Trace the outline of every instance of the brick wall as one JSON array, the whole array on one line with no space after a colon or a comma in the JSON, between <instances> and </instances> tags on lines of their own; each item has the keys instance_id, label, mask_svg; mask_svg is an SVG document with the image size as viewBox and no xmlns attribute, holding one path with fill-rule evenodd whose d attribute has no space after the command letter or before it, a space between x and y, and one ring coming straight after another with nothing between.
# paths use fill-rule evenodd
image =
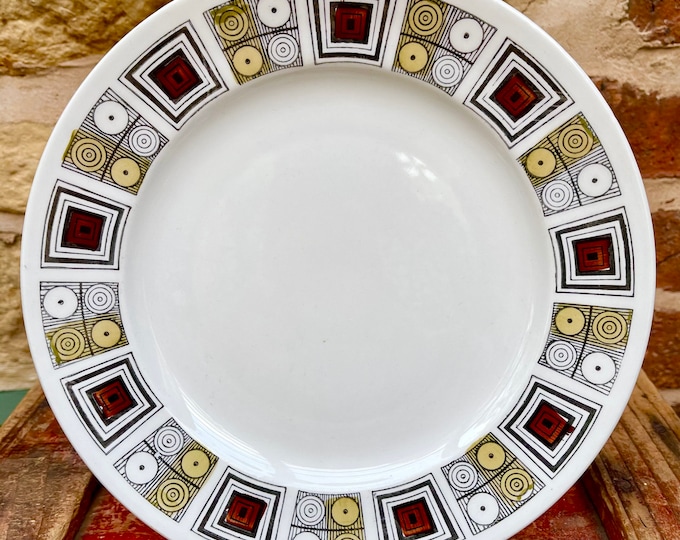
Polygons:
<instances>
[{"instance_id":1,"label":"brick wall","mask_svg":"<svg viewBox=\"0 0 680 540\"><path fill-rule=\"evenodd\" d=\"M680 144L680 53L680 7L672 0L507 0L551 34L585 69L612 107L632 145L645 180L656 232L658 273L657 306L645 368L655 383L664 388L680 388L680 338L677 331L680 327L680 155L675 156ZM0 126L0 269L0 390L28 387L35 379L21 320L19 285L19 258L22 217L33 173L49 133L67 101L94 64L125 32L168 0L99 0L94 5L76 0L3 0L0 9Z\"/></svg>"}]
</instances>

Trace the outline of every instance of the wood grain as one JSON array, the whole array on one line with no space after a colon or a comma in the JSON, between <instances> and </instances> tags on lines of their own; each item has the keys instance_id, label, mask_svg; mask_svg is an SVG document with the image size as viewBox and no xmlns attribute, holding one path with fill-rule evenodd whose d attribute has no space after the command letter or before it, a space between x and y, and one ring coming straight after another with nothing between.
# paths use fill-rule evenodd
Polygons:
<instances>
[{"instance_id":1,"label":"wood grain","mask_svg":"<svg viewBox=\"0 0 680 540\"><path fill-rule=\"evenodd\" d=\"M73 538L79 527L89 505L96 483L92 475L74 451L58 425L39 386L35 386L28 393L14 412L0 428L0 539L15 540L33 539L42 540L60 540Z\"/></svg>"},{"instance_id":2,"label":"wood grain","mask_svg":"<svg viewBox=\"0 0 680 540\"><path fill-rule=\"evenodd\" d=\"M584 477L584 483L608 534L611 539L653 540L680 540L680 421L671 408L664 400L644 372L641 372L631 399L610 439Z\"/></svg>"}]
</instances>

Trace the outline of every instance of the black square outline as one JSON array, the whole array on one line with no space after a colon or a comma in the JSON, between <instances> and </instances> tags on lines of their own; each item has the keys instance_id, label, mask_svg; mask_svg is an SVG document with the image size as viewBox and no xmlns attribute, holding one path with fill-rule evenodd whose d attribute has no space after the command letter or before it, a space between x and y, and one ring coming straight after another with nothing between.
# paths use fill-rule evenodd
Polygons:
<instances>
[{"instance_id":1,"label":"black square outline","mask_svg":"<svg viewBox=\"0 0 680 540\"><path fill-rule=\"evenodd\" d=\"M210 96L215 93L228 90L225 85L207 61L189 29L194 27L190 22L186 22L173 30L160 40L155 43L130 67L126 70L123 76L129 83L152 103L158 111L167 116L173 126L177 129L184 119L193 115L211 100ZM159 50L176 40L179 35L184 35L201 60L209 75L211 80L215 86L204 93L194 97L180 113L176 114L171 110L160 100L135 79L133 74L141 70L146 63L159 55Z\"/></svg>"},{"instance_id":2,"label":"black square outline","mask_svg":"<svg viewBox=\"0 0 680 540\"><path fill-rule=\"evenodd\" d=\"M378 37L376 44L375 54L369 54L361 52L323 52L323 35L321 24L321 17L319 7L319 3L325 0L311 0L313 5L313 21L311 16L310 21L316 34L317 50L315 56L315 63L324 58L354 58L370 60L376 62L380 61L380 58L383 53L383 44L386 40L387 26L387 20L390 9L391 0L384 0L384 5L381 16L379 29L377 29ZM352 42L342 42L350 46ZM329 19L328 30L330 33L330 21ZM372 16L376 15L372 13Z\"/></svg>"},{"instance_id":3,"label":"black square outline","mask_svg":"<svg viewBox=\"0 0 680 540\"><path fill-rule=\"evenodd\" d=\"M633 276L632 272L633 262L633 254L628 232L627 221L621 207L616 214L578 225L569 227L561 227L550 229L554 234L557 250L556 263L561 271L560 282L556 292L563 292L571 290L596 291L620 291L633 293ZM568 275L567 268L567 260L562 240L562 236L567 233L579 231L585 231L589 228L610 223L619 223L623 242L620 248L620 261L627 277L624 285L616 285L604 283L600 284L587 284L573 283L567 284L566 280ZM573 242L569 242L573 257L577 257L573 251ZM601 236L603 231L597 231L596 235ZM591 276L603 275L595 273Z\"/></svg>"},{"instance_id":4,"label":"black square outline","mask_svg":"<svg viewBox=\"0 0 680 540\"><path fill-rule=\"evenodd\" d=\"M388 519L385 515L382 502L386 499L391 499L399 496L408 494L423 488L428 488L428 491L432 496L442 516L449 533L450 534L438 540L457 540L460 538L447 513L439 496L434 488L432 480L425 477L422 482L400 490L393 491L379 495L374 494L374 499L378 509L378 521L382 526L383 540L389 540L390 536L387 526ZM435 533L430 533L430 535L423 536L422 539ZM398 538L402 539L401 534Z\"/></svg>"},{"instance_id":5,"label":"black square outline","mask_svg":"<svg viewBox=\"0 0 680 540\"><path fill-rule=\"evenodd\" d=\"M127 355L107 364L94 371L90 371L76 378L69 377L62 379L62 384L73 407L78 414L80 421L87 429L89 433L102 449L107 454L131 428L157 412L162 406L151 390L147 389L142 377L136 370L131 355ZM73 386L123 365L127 365L129 374L136 384L138 392L143 395L146 401L146 407L137 413L108 437L101 436L95 427L87 417L84 410L79 401ZM95 415L99 416L98 412L94 410Z\"/></svg>"},{"instance_id":6,"label":"black square outline","mask_svg":"<svg viewBox=\"0 0 680 540\"><path fill-rule=\"evenodd\" d=\"M502 430L521 446L532 460L546 469L551 477L555 476L577 450L581 442L589 432L601 409L597 409L580 402L568 395L564 394L549 386L533 376L529 386L530 390L523 395L524 401L512 417L508 415L502 424ZM517 431L513 426L526 410L533 397L540 389L569 403L570 403L584 413L584 426L580 429L578 434L572 434L573 440L561 453L561 455L554 465L533 447L522 434Z\"/></svg>"},{"instance_id":7,"label":"black square outline","mask_svg":"<svg viewBox=\"0 0 680 540\"><path fill-rule=\"evenodd\" d=\"M64 187L61 180L58 180L50 201L47 223L43 237L43 254L41 265L44 269L46 263L63 264L65 268L72 267L69 265L81 264L107 266L118 270L118 252L120 248L125 220L124 215L130 208L125 205L114 205L112 200L93 197ZM50 256L50 241L55 221L58 203L62 195L70 195L76 198L113 211L116 215L115 221L112 225L112 232L110 241L107 246L108 259L104 260L95 260L87 258L80 259L71 257ZM107 220L110 218L105 216Z\"/></svg>"},{"instance_id":8,"label":"black square outline","mask_svg":"<svg viewBox=\"0 0 680 540\"><path fill-rule=\"evenodd\" d=\"M472 97L468 97L469 105L474 107L503 133L510 147L514 146L518 141L536 129L539 122L549 116L557 109L572 101L564 89L550 76L546 72L533 57L521 49L511 41L507 39L501 47L505 49L492 68L484 81L477 89ZM513 54L521 59L540 75L544 82L559 96L559 100L541 113L528 125L513 135L505 128L500 120L490 111L484 105L479 99L482 94L507 58Z\"/></svg>"},{"instance_id":9,"label":"black square outline","mask_svg":"<svg viewBox=\"0 0 680 540\"><path fill-rule=\"evenodd\" d=\"M261 540L271 540L276 523L278 508L285 496L285 487L279 491L258 485L251 482L229 470L221 480L218 488L214 490L210 497L211 502L208 508L194 525L195 531L203 535L216 540L225 540L225 536L218 535L206 529L210 517L214 515L219 501L232 480L237 487L240 484L248 487L257 492L263 492L273 496L274 500L271 505L271 516L266 528L266 533ZM238 534L244 534L242 530L238 530Z\"/></svg>"}]
</instances>

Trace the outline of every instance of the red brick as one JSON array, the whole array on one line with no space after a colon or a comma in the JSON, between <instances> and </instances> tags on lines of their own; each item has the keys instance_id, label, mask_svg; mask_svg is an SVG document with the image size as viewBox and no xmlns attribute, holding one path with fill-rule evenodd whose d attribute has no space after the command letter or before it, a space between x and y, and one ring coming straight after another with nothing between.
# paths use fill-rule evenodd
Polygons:
<instances>
[{"instance_id":1,"label":"red brick","mask_svg":"<svg viewBox=\"0 0 680 540\"><path fill-rule=\"evenodd\" d=\"M628 5L628 16L640 30L643 38L647 41L659 41L664 45L669 45L680 42L680 11L677 0L629 0Z\"/></svg>"},{"instance_id":2,"label":"red brick","mask_svg":"<svg viewBox=\"0 0 680 540\"><path fill-rule=\"evenodd\" d=\"M661 210L656 212L652 215L655 237L657 269L657 286L666 290L673 291L680 291L680 211L671 211Z\"/></svg>"},{"instance_id":3,"label":"red brick","mask_svg":"<svg viewBox=\"0 0 680 540\"><path fill-rule=\"evenodd\" d=\"M632 147L643 177L647 178L680 177L680 122L675 121L680 117L680 96L662 98L656 93L647 93L629 83L622 83L606 79L593 79L595 83L609 104L622 127Z\"/></svg>"},{"instance_id":4,"label":"red brick","mask_svg":"<svg viewBox=\"0 0 680 540\"><path fill-rule=\"evenodd\" d=\"M680 365L676 362L680 355L680 312L669 312L657 311L654 315L650 339L643 367L652 382L659 388L680 388Z\"/></svg>"}]
</instances>

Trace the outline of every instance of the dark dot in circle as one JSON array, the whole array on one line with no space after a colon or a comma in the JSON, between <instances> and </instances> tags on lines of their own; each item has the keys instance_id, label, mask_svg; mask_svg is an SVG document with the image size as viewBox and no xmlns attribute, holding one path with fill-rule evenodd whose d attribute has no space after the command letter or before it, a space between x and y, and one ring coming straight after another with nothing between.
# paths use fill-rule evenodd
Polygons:
<instances>
[{"instance_id":1,"label":"dark dot in circle","mask_svg":"<svg viewBox=\"0 0 680 540\"><path fill-rule=\"evenodd\" d=\"M251 61L250 59L245 59L245 64L248 65L252 62Z\"/></svg>"},{"instance_id":2,"label":"dark dot in circle","mask_svg":"<svg viewBox=\"0 0 680 540\"><path fill-rule=\"evenodd\" d=\"M194 461L193 464L196 468L199 464L199 463L198 461Z\"/></svg>"},{"instance_id":3,"label":"dark dot in circle","mask_svg":"<svg viewBox=\"0 0 680 540\"><path fill-rule=\"evenodd\" d=\"M348 514L348 509L344 509L343 512L343 514Z\"/></svg>"},{"instance_id":4,"label":"dark dot in circle","mask_svg":"<svg viewBox=\"0 0 680 540\"><path fill-rule=\"evenodd\" d=\"M126 176L129 174L128 170L123 170L123 175L127 175Z\"/></svg>"},{"instance_id":5,"label":"dark dot in circle","mask_svg":"<svg viewBox=\"0 0 680 540\"><path fill-rule=\"evenodd\" d=\"M596 366L595 369L597 371L601 371L602 367L601 369L601 366Z\"/></svg>"},{"instance_id":6,"label":"dark dot in circle","mask_svg":"<svg viewBox=\"0 0 680 540\"><path fill-rule=\"evenodd\" d=\"M492 459L494 458L494 454L493 453L489 453L488 457L490 458L488 459Z\"/></svg>"},{"instance_id":7,"label":"dark dot in circle","mask_svg":"<svg viewBox=\"0 0 680 540\"><path fill-rule=\"evenodd\" d=\"M570 324L574 323L573 322L573 319L569 318L568 320L567 318L567 323Z\"/></svg>"},{"instance_id":8,"label":"dark dot in circle","mask_svg":"<svg viewBox=\"0 0 680 540\"><path fill-rule=\"evenodd\" d=\"M481 506L480 509L481 511L485 511L486 509L486 507L485 506Z\"/></svg>"},{"instance_id":9,"label":"dark dot in circle","mask_svg":"<svg viewBox=\"0 0 680 540\"><path fill-rule=\"evenodd\" d=\"M463 36L465 40L466 39L469 39L470 35L467 31Z\"/></svg>"},{"instance_id":10,"label":"dark dot in circle","mask_svg":"<svg viewBox=\"0 0 680 540\"><path fill-rule=\"evenodd\" d=\"M142 471L146 468L145 467L144 465L140 465L139 468L140 471Z\"/></svg>"},{"instance_id":11,"label":"dark dot in circle","mask_svg":"<svg viewBox=\"0 0 680 540\"><path fill-rule=\"evenodd\" d=\"M416 56L415 55L411 55L410 58L411 61L415 61L416 60Z\"/></svg>"},{"instance_id":12,"label":"dark dot in circle","mask_svg":"<svg viewBox=\"0 0 680 540\"><path fill-rule=\"evenodd\" d=\"M593 178L592 181L593 184L596 184L598 182L598 178Z\"/></svg>"},{"instance_id":13,"label":"dark dot in circle","mask_svg":"<svg viewBox=\"0 0 680 540\"><path fill-rule=\"evenodd\" d=\"M108 119L111 121L114 121L115 119L116 118L112 115L109 115Z\"/></svg>"},{"instance_id":14,"label":"dark dot in circle","mask_svg":"<svg viewBox=\"0 0 680 540\"><path fill-rule=\"evenodd\" d=\"M543 166L544 163L543 160L539 160L538 163L539 166Z\"/></svg>"},{"instance_id":15,"label":"dark dot in circle","mask_svg":"<svg viewBox=\"0 0 680 540\"><path fill-rule=\"evenodd\" d=\"M108 331L105 331L104 334L104 336L108 337L110 334Z\"/></svg>"},{"instance_id":16,"label":"dark dot in circle","mask_svg":"<svg viewBox=\"0 0 680 540\"><path fill-rule=\"evenodd\" d=\"M58 303L59 305L63 305L64 304L64 300L59 300Z\"/></svg>"},{"instance_id":17,"label":"dark dot in circle","mask_svg":"<svg viewBox=\"0 0 680 540\"><path fill-rule=\"evenodd\" d=\"M271 11L273 14L277 13L277 9L276 7L273 7L272 6Z\"/></svg>"}]
</instances>

